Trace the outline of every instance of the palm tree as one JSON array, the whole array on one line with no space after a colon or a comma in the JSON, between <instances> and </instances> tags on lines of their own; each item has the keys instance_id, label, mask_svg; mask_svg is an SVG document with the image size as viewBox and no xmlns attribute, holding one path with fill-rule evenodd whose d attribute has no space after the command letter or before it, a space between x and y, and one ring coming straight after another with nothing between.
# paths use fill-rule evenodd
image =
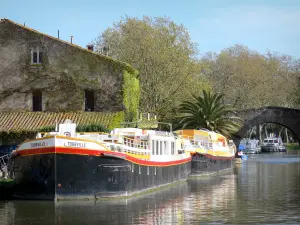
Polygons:
<instances>
[{"instance_id":1,"label":"palm tree","mask_svg":"<svg viewBox=\"0 0 300 225\"><path fill-rule=\"evenodd\" d=\"M203 128L223 134L225 136L230 137L234 133L238 131L242 124L242 119L238 117L234 116L235 110L229 105L224 104L222 100L223 96L222 94L214 94L210 92L203 91L203 95L197 96L193 95L192 100L185 101L180 104L179 108L179 112L183 114L179 123L182 128L196 129Z\"/></svg>"}]
</instances>

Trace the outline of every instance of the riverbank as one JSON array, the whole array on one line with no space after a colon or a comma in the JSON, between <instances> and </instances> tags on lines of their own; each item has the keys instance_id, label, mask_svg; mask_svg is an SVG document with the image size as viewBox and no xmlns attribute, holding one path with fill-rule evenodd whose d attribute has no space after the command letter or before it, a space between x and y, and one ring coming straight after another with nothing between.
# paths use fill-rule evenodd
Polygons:
<instances>
[{"instance_id":1,"label":"riverbank","mask_svg":"<svg viewBox=\"0 0 300 225\"><path fill-rule=\"evenodd\" d=\"M291 150L300 150L300 147L298 143L289 143L285 144L286 148L288 151Z\"/></svg>"},{"instance_id":2,"label":"riverbank","mask_svg":"<svg viewBox=\"0 0 300 225\"><path fill-rule=\"evenodd\" d=\"M12 179L1 179L0 177L0 200L11 200L12 198L13 189L14 187L14 183Z\"/></svg>"}]
</instances>

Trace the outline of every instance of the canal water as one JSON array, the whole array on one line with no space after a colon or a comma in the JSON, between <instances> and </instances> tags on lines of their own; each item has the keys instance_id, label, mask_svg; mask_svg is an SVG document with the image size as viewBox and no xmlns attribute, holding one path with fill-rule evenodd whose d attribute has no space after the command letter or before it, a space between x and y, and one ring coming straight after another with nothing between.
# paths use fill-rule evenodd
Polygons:
<instances>
[{"instance_id":1,"label":"canal water","mask_svg":"<svg viewBox=\"0 0 300 225\"><path fill-rule=\"evenodd\" d=\"M172 224L294 224L300 224L300 151L292 153L280 153L251 155L248 160L236 165L232 171L219 175L197 179L191 179L186 182L156 191L142 196L121 200L89 202L59 202L55 204L51 202L39 201L0 201L0 225L70 225L133 224L155 224L159 225Z\"/></svg>"}]
</instances>

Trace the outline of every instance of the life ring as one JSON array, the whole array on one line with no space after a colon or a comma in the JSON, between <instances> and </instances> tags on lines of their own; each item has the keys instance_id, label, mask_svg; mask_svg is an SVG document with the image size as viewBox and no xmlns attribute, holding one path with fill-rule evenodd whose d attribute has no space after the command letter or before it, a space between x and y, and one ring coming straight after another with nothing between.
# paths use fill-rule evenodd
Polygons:
<instances>
[{"instance_id":1,"label":"life ring","mask_svg":"<svg viewBox=\"0 0 300 225\"><path fill-rule=\"evenodd\" d=\"M64 135L68 137L72 136L71 135L71 133L69 132L64 132Z\"/></svg>"}]
</instances>

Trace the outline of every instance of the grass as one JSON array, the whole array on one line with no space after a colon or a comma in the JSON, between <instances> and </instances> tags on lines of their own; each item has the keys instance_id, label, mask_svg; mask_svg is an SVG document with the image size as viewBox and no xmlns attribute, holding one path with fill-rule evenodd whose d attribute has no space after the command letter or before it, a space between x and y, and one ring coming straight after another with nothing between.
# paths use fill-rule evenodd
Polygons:
<instances>
[{"instance_id":1,"label":"grass","mask_svg":"<svg viewBox=\"0 0 300 225\"><path fill-rule=\"evenodd\" d=\"M287 150L300 150L300 147L298 143L289 143L285 144Z\"/></svg>"},{"instance_id":2,"label":"grass","mask_svg":"<svg viewBox=\"0 0 300 225\"><path fill-rule=\"evenodd\" d=\"M1 187L6 187L14 185L13 184L13 180L12 179L8 179L0 178L0 187L3 186Z\"/></svg>"},{"instance_id":3,"label":"grass","mask_svg":"<svg viewBox=\"0 0 300 225\"><path fill-rule=\"evenodd\" d=\"M13 182L13 179L7 178L9 179L1 178L0 179L0 183L8 183Z\"/></svg>"}]
</instances>

